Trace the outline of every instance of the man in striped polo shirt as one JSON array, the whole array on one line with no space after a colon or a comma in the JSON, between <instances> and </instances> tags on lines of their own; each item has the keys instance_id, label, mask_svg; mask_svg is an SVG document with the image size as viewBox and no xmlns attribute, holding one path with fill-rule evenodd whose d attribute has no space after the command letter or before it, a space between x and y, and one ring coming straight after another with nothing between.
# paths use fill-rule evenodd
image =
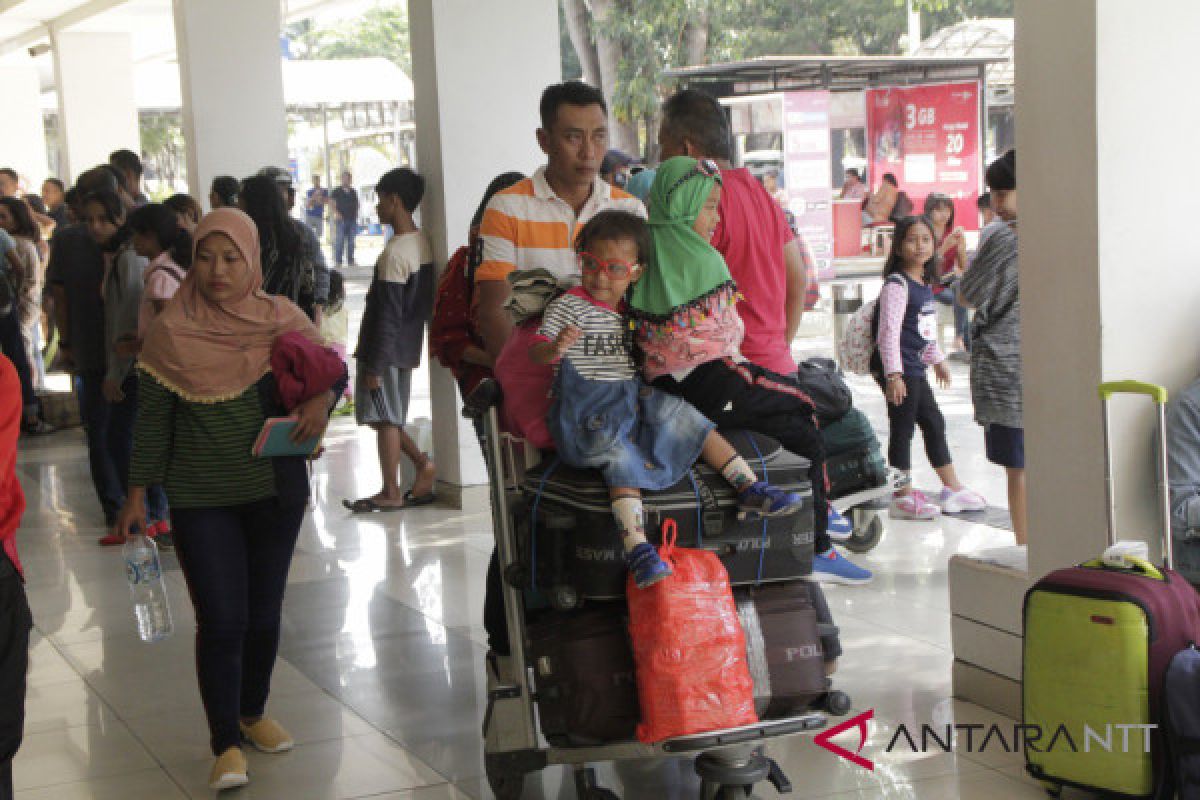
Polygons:
<instances>
[{"instance_id":1,"label":"man in striped polo shirt","mask_svg":"<svg viewBox=\"0 0 1200 800\"><path fill-rule=\"evenodd\" d=\"M516 270L543 268L555 274L563 284L579 284L580 272L573 246L577 231L594 215L603 210L624 210L645 218L645 210L640 200L600 179L599 170L608 146L607 108L602 92L584 83L571 81L546 87L540 102L541 125L536 138L548 161L530 177L496 194L487 206L480 229L484 258L475 273L475 315L487 352L494 358L500 354L513 326L504 304L509 295L508 274ZM487 578L484 619L491 649L496 656L508 657L509 649L497 558L494 551ZM552 369L546 366L547 384L551 379Z\"/></svg>"},{"instance_id":2,"label":"man in striped polo shirt","mask_svg":"<svg viewBox=\"0 0 1200 800\"><path fill-rule=\"evenodd\" d=\"M645 217L645 209L637 198L604 182L598 174L608 146L607 109L602 92L577 80L550 86L543 92L540 104L541 127L537 131L538 144L547 156L547 163L528 178L497 194L488 205L479 231L483 242L483 259L475 274L476 315L486 349L493 357L498 356L513 326L503 305L510 294L506 276L514 270L544 268L557 275L562 283L577 285L580 272L573 247L576 232L596 213L606 210L624 210Z\"/></svg>"}]
</instances>

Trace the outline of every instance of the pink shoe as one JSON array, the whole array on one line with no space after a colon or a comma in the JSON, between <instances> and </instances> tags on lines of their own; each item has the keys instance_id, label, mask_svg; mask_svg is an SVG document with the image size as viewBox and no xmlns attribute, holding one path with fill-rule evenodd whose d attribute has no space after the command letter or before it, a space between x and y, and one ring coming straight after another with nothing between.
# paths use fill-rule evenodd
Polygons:
<instances>
[{"instance_id":1,"label":"pink shoe","mask_svg":"<svg viewBox=\"0 0 1200 800\"><path fill-rule=\"evenodd\" d=\"M952 514L964 512L973 512L985 510L987 505L986 500L979 494L965 487L957 491L944 487L941 491L939 501L943 511Z\"/></svg>"},{"instance_id":2,"label":"pink shoe","mask_svg":"<svg viewBox=\"0 0 1200 800\"><path fill-rule=\"evenodd\" d=\"M892 519L923 520L934 520L942 513L939 507L929 502L922 492L915 490L905 495L894 495L889 508L889 514Z\"/></svg>"}]
</instances>

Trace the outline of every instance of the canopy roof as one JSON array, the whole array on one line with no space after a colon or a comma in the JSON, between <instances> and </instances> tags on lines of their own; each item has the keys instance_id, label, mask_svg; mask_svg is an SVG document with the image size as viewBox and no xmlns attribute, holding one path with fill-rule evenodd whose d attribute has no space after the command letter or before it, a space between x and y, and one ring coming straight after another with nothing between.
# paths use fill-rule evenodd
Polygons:
<instances>
[{"instance_id":1,"label":"canopy roof","mask_svg":"<svg viewBox=\"0 0 1200 800\"><path fill-rule=\"evenodd\" d=\"M724 64L692 66L668 70L665 75L688 85L708 88L723 96L734 96L786 90L827 89L834 91L860 91L866 88L952 81L982 79L988 66L1006 61L1004 57L992 55L948 56L935 55L915 56L842 56L802 55L798 56L769 56Z\"/></svg>"}]
</instances>

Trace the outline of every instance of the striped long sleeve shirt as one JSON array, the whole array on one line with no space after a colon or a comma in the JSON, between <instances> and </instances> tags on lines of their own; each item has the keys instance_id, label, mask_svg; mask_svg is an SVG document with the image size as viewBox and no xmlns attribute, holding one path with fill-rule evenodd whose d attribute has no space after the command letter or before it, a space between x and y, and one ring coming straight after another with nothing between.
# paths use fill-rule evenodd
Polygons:
<instances>
[{"instance_id":1,"label":"striped long sleeve shirt","mask_svg":"<svg viewBox=\"0 0 1200 800\"><path fill-rule=\"evenodd\" d=\"M985 230L975 259L960 281L959 290L967 302L976 309L971 334L971 389L976 421L982 425L995 424L1018 428L1023 427L1020 320L1018 281L1018 240L1015 227L997 220Z\"/></svg>"}]
</instances>

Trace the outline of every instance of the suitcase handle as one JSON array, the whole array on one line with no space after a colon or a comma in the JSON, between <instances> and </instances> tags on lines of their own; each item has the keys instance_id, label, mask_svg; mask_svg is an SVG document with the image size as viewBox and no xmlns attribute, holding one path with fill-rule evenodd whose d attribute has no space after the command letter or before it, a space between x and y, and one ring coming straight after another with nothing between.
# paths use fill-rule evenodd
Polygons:
<instances>
[{"instance_id":1,"label":"suitcase handle","mask_svg":"<svg viewBox=\"0 0 1200 800\"><path fill-rule=\"evenodd\" d=\"M1146 577L1165 582L1166 579L1162 572L1149 561L1135 557L1124 557L1131 566L1123 571L1136 572L1142 574ZM1106 563L1101 559L1095 559L1080 565L1086 568L1103 569L1118 569Z\"/></svg>"},{"instance_id":2,"label":"suitcase handle","mask_svg":"<svg viewBox=\"0 0 1200 800\"><path fill-rule=\"evenodd\" d=\"M1102 383L1099 388L1099 392L1101 399L1106 401L1116 394L1140 394L1148 396L1158 405L1166 405L1168 398L1168 390L1162 386L1134 380L1125 380Z\"/></svg>"},{"instance_id":3,"label":"suitcase handle","mask_svg":"<svg viewBox=\"0 0 1200 800\"><path fill-rule=\"evenodd\" d=\"M1158 500L1162 538L1162 556L1165 569L1174 569L1173 543L1170 528L1171 519L1168 478L1166 419L1166 406L1169 391L1163 386L1135 380L1125 380L1100 383L1099 390L1102 406L1105 470L1105 488L1107 504L1108 542L1110 546L1117 543L1113 464L1111 445L1109 406L1112 396L1122 394L1139 394L1149 397L1155 405L1157 422L1157 444L1156 463Z\"/></svg>"}]
</instances>

